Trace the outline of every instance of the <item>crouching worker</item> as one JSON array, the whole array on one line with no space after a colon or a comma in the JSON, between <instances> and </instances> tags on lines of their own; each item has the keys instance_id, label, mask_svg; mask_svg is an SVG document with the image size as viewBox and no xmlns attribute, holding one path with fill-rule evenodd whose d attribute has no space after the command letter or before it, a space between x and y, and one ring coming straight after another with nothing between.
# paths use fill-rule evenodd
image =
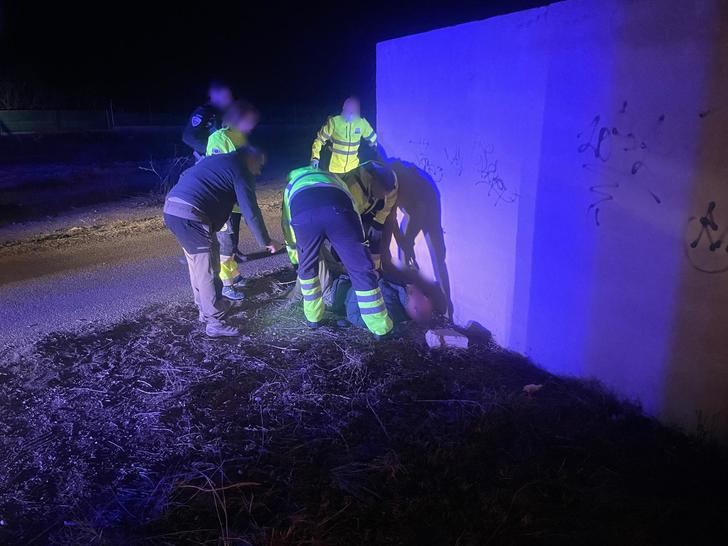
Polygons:
<instances>
[{"instance_id":1,"label":"crouching worker","mask_svg":"<svg viewBox=\"0 0 728 546\"><path fill-rule=\"evenodd\" d=\"M229 217L235 202L239 203L241 212L258 244L274 254L281 245L270 238L257 202L254 187L254 177L260 173L263 157L256 149L245 147L234 152L205 158L182 174L179 181L168 194L164 206L165 223L183 248L187 262L194 299L199 311L199 319L206 324L206 333L211 337L235 336L239 334L238 330L224 322L231 304L221 296L221 287L219 279L219 246L216 234L225 224Z\"/></svg>"},{"instance_id":2,"label":"crouching worker","mask_svg":"<svg viewBox=\"0 0 728 546\"><path fill-rule=\"evenodd\" d=\"M259 122L259 113L253 105L243 100L236 100L228 108L223 117L224 126L210 135L207 144L207 156L217 155L232 152L248 144L247 138ZM220 248L220 277L223 286L221 295L232 300L241 300L245 298L241 289L243 280L239 274L237 260L241 214L238 204L236 203L228 220L217 235Z\"/></svg>"},{"instance_id":3,"label":"crouching worker","mask_svg":"<svg viewBox=\"0 0 728 546\"><path fill-rule=\"evenodd\" d=\"M289 174L282 207L282 225L292 263L298 263L298 275L303 296L304 313L309 327L316 329L323 320L324 306L319 275L319 253L324 242L328 240L349 274L363 320L369 330L379 338L385 337L392 331L393 325L386 309L378 282L379 278L365 241L359 210L346 183L334 174L307 167L295 170Z\"/></svg>"}]
</instances>

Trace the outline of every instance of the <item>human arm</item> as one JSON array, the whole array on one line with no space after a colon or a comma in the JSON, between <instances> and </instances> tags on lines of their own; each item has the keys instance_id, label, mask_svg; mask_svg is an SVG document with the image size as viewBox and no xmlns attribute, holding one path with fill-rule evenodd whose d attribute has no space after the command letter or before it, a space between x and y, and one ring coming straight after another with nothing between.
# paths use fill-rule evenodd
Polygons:
<instances>
[{"instance_id":1,"label":"human arm","mask_svg":"<svg viewBox=\"0 0 728 546\"><path fill-rule=\"evenodd\" d=\"M268 247L275 243L271 239L269 235L260 209L257 200L254 187L254 177L250 172L238 175L234 183L237 200L241 213L248 227L258 244L262 247Z\"/></svg>"},{"instance_id":2,"label":"human arm","mask_svg":"<svg viewBox=\"0 0 728 546\"><path fill-rule=\"evenodd\" d=\"M376 148L377 144L377 135L370 123L364 118L362 118L362 138L370 147Z\"/></svg>"},{"instance_id":3,"label":"human arm","mask_svg":"<svg viewBox=\"0 0 728 546\"><path fill-rule=\"evenodd\" d=\"M330 117L324 125L319 130L313 142L312 147L311 159L312 165L315 160L317 168L318 162L320 159L320 154L323 147L331 138L334 130L333 123L333 119Z\"/></svg>"}]
</instances>

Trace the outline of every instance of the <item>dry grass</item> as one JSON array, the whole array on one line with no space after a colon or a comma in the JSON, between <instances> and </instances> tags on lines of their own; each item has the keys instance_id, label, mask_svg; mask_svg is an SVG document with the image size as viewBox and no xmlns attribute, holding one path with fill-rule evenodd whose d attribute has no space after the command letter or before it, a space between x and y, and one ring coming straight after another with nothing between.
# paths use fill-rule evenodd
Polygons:
<instances>
[{"instance_id":1,"label":"dry grass","mask_svg":"<svg viewBox=\"0 0 728 546\"><path fill-rule=\"evenodd\" d=\"M5 461L0 468L0 542L12 544L186 544L287 546L297 544L709 544L726 532L726 453L705 438L688 437L661 426L594 385L554 377L519 357L483 343L463 352L430 352L422 345L422 331L408 326L400 339L376 345L364 331L329 329L311 332L304 327L300 310L277 299L289 285L290 271L251 280L248 299L239 308L235 319L246 335L236 340L209 340L202 334L192 305L156 307L115 327L48 337L24 354L5 354L0 369L0 450ZM524 384L544 384L532 397L521 392Z\"/></svg>"}]
</instances>

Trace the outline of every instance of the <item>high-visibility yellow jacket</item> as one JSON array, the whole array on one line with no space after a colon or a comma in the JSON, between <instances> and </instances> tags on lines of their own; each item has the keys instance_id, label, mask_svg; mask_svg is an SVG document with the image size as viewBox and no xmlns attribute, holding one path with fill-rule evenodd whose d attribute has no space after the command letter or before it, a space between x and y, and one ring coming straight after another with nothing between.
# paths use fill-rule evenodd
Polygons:
<instances>
[{"instance_id":1,"label":"high-visibility yellow jacket","mask_svg":"<svg viewBox=\"0 0 728 546\"><path fill-rule=\"evenodd\" d=\"M206 153L207 156L233 152L247 144L247 136L232 128L224 127L213 132L208 139ZM236 202L232 210L233 213L240 213L240 208Z\"/></svg>"},{"instance_id":2,"label":"high-visibility yellow jacket","mask_svg":"<svg viewBox=\"0 0 728 546\"><path fill-rule=\"evenodd\" d=\"M232 128L224 127L210 134L207 142L206 155L212 155L225 153L229 153L247 144L247 136Z\"/></svg>"},{"instance_id":3,"label":"high-visibility yellow jacket","mask_svg":"<svg viewBox=\"0 0 728 546\"><path fill-rule=\"evenodd\" d=\"M377 141L377 135L369 123L365 118L360 117L348 122L340 115L328 117L327 122L322 126L313 142L311 159L320 160L320 153L323 146L330 141L332 145L332 153L329 170L334 173L345 173L359 166L358 151L362 137L371 145L375 145Z\"/></svg>"},{"instance_id":4,"label":"high-visibility yellow jacket","mask_svg":"<svg viewBox=\"0 0 728 546\"><path fill-rule=\"evenodd\" d=\"M332 173L309 167L303 167L289 172L287 179L288 183L284 191L281 214L281 225L289 258L292 264L298 264L298 258L296 250L296 239L295 234L290 224L291 219L290 212L290 204L295 195L312 187L330 186L339 188L351 198L355 210L359 213L359 207L361 203L356 202L347 185L340 177Z\"/></svg>"},{"instance_id":5,"label":"high-visibility yellow jacket","mask_svg":"<svg viewBox=\"0 0 728 546\"><path fill-rule=\"evenodd\" d=\"M359 213L365 223L375 222L381 228L387 218L394 207L396 203L398 192L398 186L395 174L395 186L393 190L386 195L384 199L377 199L373 194L370 178L361 176L362 170L367 163L363 163L361 167L355 170L342 175L342 179L346 184L355 202L358 206Z\"/></svg>"}]
</instances>

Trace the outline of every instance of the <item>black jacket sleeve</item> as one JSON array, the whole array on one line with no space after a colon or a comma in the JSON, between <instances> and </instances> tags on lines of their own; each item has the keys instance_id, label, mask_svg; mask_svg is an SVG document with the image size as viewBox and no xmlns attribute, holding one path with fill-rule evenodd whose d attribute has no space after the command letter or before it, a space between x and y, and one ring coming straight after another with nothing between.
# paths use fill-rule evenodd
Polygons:
<instances>
[{"instance_id":1,"label":"black jacket sleeve","mask_svg":"<svg viewBox=\"0 0 728 546\"><path fill-rule=\"evenodd\" d=\"M188 120L182 135L183 142L189 146L195 151L201 155L206 155L207 142L209 135L209 129L211 122L211 113L208 108L200 105L192 114Z\"/></svg>"},{"instance_id":2,"label":"black jacket sleeve","mask_svg":"<svg viewBox=\"0 0 728 546\"><path fill-rule=\"evenodd\" d=\"M268 245L271 241L260 209L257 201L257 197L255 191L255 181L253 175L248 173L235 178L235 190L240 211L257 243L262 247Z\"/></svg>"}]
</instances>

